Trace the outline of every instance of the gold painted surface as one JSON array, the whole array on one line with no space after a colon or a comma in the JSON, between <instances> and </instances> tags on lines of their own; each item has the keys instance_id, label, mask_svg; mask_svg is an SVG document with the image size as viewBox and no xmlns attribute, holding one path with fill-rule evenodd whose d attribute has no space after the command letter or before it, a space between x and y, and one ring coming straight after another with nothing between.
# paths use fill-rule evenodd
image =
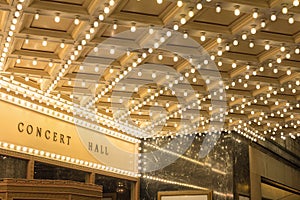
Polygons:
<instances>
[{"instance_id":1,"label":"gold painted surface","mask_svg":"<svg viewBox=\"0 0 300 200\"><path fill-rule=\"evenodd\" d=\"M77 127L73 124L68 123L16 106L0 101L1 115L0 125L1 129L0 137L0 141L22 146L24 146L43 151L57 154L67 156L85 161L98 163L117 168L130 171L136 171L135 166L135 152L136 148L135 144L124 141L86 129L87 128ZM97 143L99 149L98 153L94 152L91 154L88 150L89 142L92 142L95 150ZM26 125L32 125L33 129L33 133L28 135ZM37 127L42 128L42 137L36 136L37 134L36 129ZM45 132L47 129L51 132L46 134L51 137L48 141L45 136ZM23 132L18 132L18 125L21 121L24 124L19 127ZM60 141L60 134L64 134L64 143ZM105 147L107 147L108 155L105 155ZM55 142L54 132L58 134ZM101 144L104 154L99 153L101 151ZM69 145L67 137L70 136ZM31 128L29 126L29 132L31 132Z\"/></svg>"}]
</instances>

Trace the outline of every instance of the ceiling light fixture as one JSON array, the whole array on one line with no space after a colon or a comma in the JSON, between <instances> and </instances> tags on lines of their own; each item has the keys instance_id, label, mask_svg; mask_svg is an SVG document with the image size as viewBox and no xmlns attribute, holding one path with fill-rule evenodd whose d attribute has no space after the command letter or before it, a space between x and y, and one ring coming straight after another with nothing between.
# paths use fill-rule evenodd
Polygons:
<instances>
[{"instance_id":1,"label":"ceiling light fixture","mask_svg":"<svg viewBox=\"0 0 300 200\"><path fill-rule=\"evenodd\" d=\"M293 24L295 20L294 19L293 15L291 15L293 14L289 15L289 19L288 20L289 24Z\"/></svg>"},{"instance_id":2,"label":"ceiling light fixture","mask_svg":"<svg viewBox=\"0 0 300 200\"><path fill-rule=\"evenodd\" d=\"M266 22L263 18L261 21L261 28L265 28L266 26Z\"/></svg>"},{"instance_id":3,"label":"ceiling light fixture","mask_svg":"<svg viewBox=\"0 0 300 200\"><path fill-rule=\"evenodd\" d=\"M187 23L185 22L187 22L184 14L182 14L181 16L180 23L183 25Z\"/></svg>"},{"instance_id":4,"label":"ceiling light fixture","mask_svg":"<svg viewBox=\"0 0 300 200\"><path fill-rule=\"evenodd\" d=\"M242 40L247 40L247 32L243 32L242 36Z\"/></svg>"},{"instance_id":5,"label":"ceiling light fixture","mask_svg":"<svg viewBox=\"0 0 300 200\"><path fill-rule=\"evenodd\" d=\"M252 17L255 19L259 18L258 17L258 9L256 8L253 9Z\"/></svg>"},{"instance_id":6,"label":"ceiling light fixture","mask_svg":"<svg viewBox=\"0 0 300 200\"><path fill-rule=\"evenodd\" d=\"M47 38L44 38L42 43L42 47L43 45L44 47L47 46L48 42L47 43Z\"/></svg>"},{"instance_id":7,"label":"ceiling light fixture","mask_svg":"<svg viewBox=\"0 0 300 200\"><path fill-rule=\"evenodd\" d=\"M157 0L158 5L159 4L162 4L163 2L163 0Z\"/></svg>"},{"instance_id":8,"label":"ceiling light fixture","mask_svg":"<svg viewBox=\"0 0 300 200\"><path fill-rule=\"evenodd\" d=\"M136 32L136 23L133 22L131 25L130 31L133 33Z\"/></svg>"},{"instance_id":9,"label":"ceiling light fixture","mask_svg":"<svg viewBox=\"0 0 300 200\"><path fill-rule=\"evenodd\" d=\"M54 19L55 22L58 23L60 22L60 15L61 14L57 13Z\"/></svg>"},{"instance_id":10,"label":"ceiling light fixture","mask_svg":"<svg viewBox=\"0 0 300 200\"><path fill-rule=\"evenodd\" d=\"M240 14L240 8L239 10L240 6L238 5L235 6L234 14L235 16L239 16Z\"/></svg>"},{"instance_id":11,"label":"ceiling light fixture","mask_svg":"<svg viewBox=\"0 0 300 200\"><path fill-rule=\"evenodd\" d=\"M192 9L191 7L188 13L188 14L191 19L194 15L193 7Z\"/></svg>"},{"instance_id":12,"label":"ceiling light fixture","mask_svg":"<svg viewBox=\"0 0 300 200\"><path fill-rule=\"evenodd\" d=\"M254 34L252 35L256 34L257 30L256 29L256 25L252 25L251 30L250 29L251 34Z\"/></svg>"},{"instance_id":13,"label":"ceiling light fixture","mask_svg":"<svg viewBox=\"0 0 300 200\"><path fill-rule=\"evenodd\" d=\"M199 4L198 2L196 6L197 10L201 10L203 7L203 6L199 1Z\"/></svg>"},{"instance_id":14,"label":"ceiling light fixture","mask_svg":"<svg viewBox=\"0 0 300 200\"><path fill-rule=\"evenodd\" d=\"M265 46L265 50L270 50L270 45L268 41L266 41Z\"/></svg>"},{"instance_id":15,"label":"ceiling light fixture","mask_svg":"<svg viewBox=\"0 0 300 200\"><path fill-rule=\"evenodd\" d=\"M74 20L74 24L76 25L80 25L78 24L80 23L79 16L76 16Z\"/></svg>"},{"instance_id":16,"label":"ceiling light fixture","mask_svg":"<svg viewBox=\"0 0 300 200\"><path fill-rule=\"evenodd\" d=\"M184 6L183 5L183 1L179 0L177 2L177 6L180 7Z\"/></svg>"},{"instance_id":17,"label":"ceiling light fixture","mask_svg":"<svg viewBox=\"0 0 300 200\"><path fill-rule=\"evenodd\" d=\"M288 13L288 9L286 5L286 4L281 5L284 6L282 8L282 12L283 14L287 14Z\"/></svg>"},{"instance_id":18,"label":"ceiling light fixture","mask_svg":"<svg viewBox=\"0 0 300 200\"><path fill-rule=\"evenodd\" d=\"M110 11L109 4L105 4L104 10L103 10L105 14L108 14Z\"/></svg>"},{"instance_id":19,"label":"ceiling light fixture","mask_svg":"<svg viewBox=\"0 0 300 200\"><path fill-rule=\"evenodd\" d=\"M293 6L295 6L295 7L299 6L299 0L294 0L293 2Z\"/></svg>"},{"instance_id":20,"label":"ceiling light fixture","mask_svg":"<svg viewBox=\"0 0 300 200\"><path fill-rule=\"evenodd\" d=\"M216 4L216 8L215 9L217 13L220 13L222 9L220 5L221 4Z\"/></svg>"},{"instance_id":21,"label":"ceiling light fixture","mask_svg":"<svg viewBox=\"0 0 300 200\"><path fill-rule=\"evenodd\" d=\"M205 32L202 32L200 37L200 41L203 42L206 40Z\"/></svg>"},{"instance_id":22,"label":"ceiling light fixture","mask_svg":"<svg viewBox=\"0 0 300 200\"><path fill-rule=\"evenodd\" d=\"M270 21L276 21L277 17L275 12L274 11L271 15L270 19L272 20Z\"/></svg>"},{"instance_id":23,"label":"ceiling light fixture","mask_svg":"<svg viewBox=\"0 0 300 200\"><path fill-rule=\"evenodd\" d=\"M37 11L34 16L34 19L37 20L39 19L39 12Z\"/></svg>"}]
</instances>

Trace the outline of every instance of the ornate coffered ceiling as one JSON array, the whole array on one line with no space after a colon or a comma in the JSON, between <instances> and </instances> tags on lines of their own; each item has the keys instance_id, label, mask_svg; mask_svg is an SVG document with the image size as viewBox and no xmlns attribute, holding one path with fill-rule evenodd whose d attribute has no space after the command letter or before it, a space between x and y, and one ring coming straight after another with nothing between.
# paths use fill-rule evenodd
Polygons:
<instances>
[{"instance_id":1,"label":"ornate coffered ceiling","mask_svg":"<svg viewBox=\"0 0 300 200\"><path fill-rule=\"evenodd\" d=\"M45 0L0 0L1 79L1 94L4 99L7 95L55 110L66 115L75 116L110 129L116 129L125 134L143 137L152 132L155 136L182 134L197 132L226 131L234 130L253 140L296 138L300 136L299 128L300 120L300 77L299 73L300 49L300 9L297 1L285 0L252 0L209 0L160 1L152 0ZM208 128L210 123L217 129ZM200 55L194 55L196 49Z\"/></svg>"}]
</instances>

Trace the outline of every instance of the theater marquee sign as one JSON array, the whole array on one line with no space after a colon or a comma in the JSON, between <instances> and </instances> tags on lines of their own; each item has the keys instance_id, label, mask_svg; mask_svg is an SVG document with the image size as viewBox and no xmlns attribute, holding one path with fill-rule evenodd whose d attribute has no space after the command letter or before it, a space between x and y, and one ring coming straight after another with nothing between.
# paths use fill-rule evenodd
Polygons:
<instances>
[{"instance_id":1,"label":"theater marquee sign","mask_svg":"<svg viewBox=\"0 0 300 200\"><path fill-rule=\"evenodd\" d=\"M69 123L20 107L1 101L0 102L1 115L0 126L0 141L45 151L46 152L54 153L90 162L98 163L112 167L133 172L137 172L137 144L133 143L109 136Z\"/></svg>"}]
</instances>

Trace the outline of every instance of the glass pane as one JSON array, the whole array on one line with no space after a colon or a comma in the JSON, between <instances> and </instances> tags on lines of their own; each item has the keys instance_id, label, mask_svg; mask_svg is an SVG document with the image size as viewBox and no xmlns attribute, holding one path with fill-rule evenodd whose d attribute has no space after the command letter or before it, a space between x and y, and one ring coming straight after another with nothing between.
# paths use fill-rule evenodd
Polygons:
<instances>
[{"instance_id":1,"label":"glass pane","mask_svg":"<svg viewBox=\"0 0 300 200\"><path fill-rule=\"evenodd\" d=\"M81 171L68 168L66 168L58 166L46 164L45 163L35 162L34 169L34 178L37 179L41 179L60 180L70 180L80 182L85 182L87 174L86 172Z\"/></svg>"},{"instance_id":2,"label":"glass pane","mask_svg":"<svg viewBox=\"0 0 300 200\"><path fill-rule=\"evenodd\" d=\"M0 155L0 178L26 178L27 174L27 165L28 161L26 160L21 159L3 155Z\"/></svg>"}]
</instances>

